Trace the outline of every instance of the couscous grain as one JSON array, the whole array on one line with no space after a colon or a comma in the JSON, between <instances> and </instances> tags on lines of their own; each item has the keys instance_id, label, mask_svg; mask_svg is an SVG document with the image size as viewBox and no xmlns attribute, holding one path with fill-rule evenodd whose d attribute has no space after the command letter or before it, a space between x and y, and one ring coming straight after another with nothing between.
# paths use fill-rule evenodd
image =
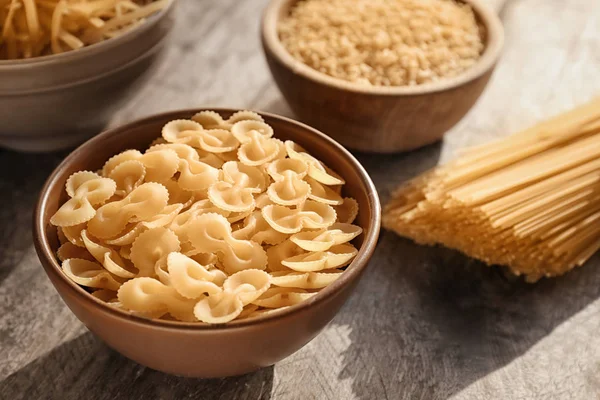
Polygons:
<instances>
[{"instance_id":1,"label":"couscous grain","mask_svg":"<svg viewBox=\"0 0 600 400\"><path fill-rule=\"evenodd\" d=\"M482 27L478 24L473 11L469 5L452 0L303 0L293 7L289 16L281 21L278 27L279 38L289 53L295 58L316 70L333 77L361 84L379 86L397 86L416 85L456 76L470 67L478 60L484 49Z\"/></svg>"}]
</instances>

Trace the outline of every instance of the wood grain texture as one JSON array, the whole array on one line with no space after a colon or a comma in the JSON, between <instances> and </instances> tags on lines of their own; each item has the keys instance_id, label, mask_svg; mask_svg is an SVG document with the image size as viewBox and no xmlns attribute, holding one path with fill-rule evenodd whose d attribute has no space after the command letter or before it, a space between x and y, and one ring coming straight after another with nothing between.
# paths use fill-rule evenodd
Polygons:
<instances>
[{"instance_id":1,"label":"wood grain texture","mask_svg":"<svg viewBox=\"0 0 600 400\"><path fill-rule=\"evenodd\" d=\"M587 265L563 277L530 285L505 278L499 269L488 268L451 251L421 247L384 231L376 255L353 297L324 332L302 350L273 367L243 377L203 381L168 376L139 366L110 350L86 331L59 299L37 261L30 239L31 209L44 179L65 154L36 156L0 151L0 346L0 399L341 399L597 399L600 395L600 259L597 255ZM384 201L395 185L453 156L457 149L507 134L600 94L600 2L581 0L511 0L501 11L506 31L506 50L485 93L470 114L439 144L406 154L391 156L357 155L374 179ZM245 107L291 115L270 77L259 46L258 18L266 0L180 0L179 23L168 59L156 73L154 79L114 118L114 125L157 112L191 106L216 106Z\"/></svg>"}]
</instances>

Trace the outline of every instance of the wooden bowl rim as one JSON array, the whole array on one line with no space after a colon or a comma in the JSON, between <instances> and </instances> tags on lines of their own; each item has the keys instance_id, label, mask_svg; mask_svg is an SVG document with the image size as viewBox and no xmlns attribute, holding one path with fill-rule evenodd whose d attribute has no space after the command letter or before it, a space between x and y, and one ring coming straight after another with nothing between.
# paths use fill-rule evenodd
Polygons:
<instances>
[{"instance_id":1,"label":"wooden bowl rim","mask_svg":"<svg viewBox=\"0 0 600 400\"><path fill-rule=\"evenodd\" d=\"M87 57L92 57L101 54L102 52L118 46L129 39L135 36L142 35L171 12L177 0L171 0L164 8L152 15L142 24L116 37L88 46L79 49L57 54L53 54L29 58L30 59L0 60L0 72L4 70L24 68L51 65L61 64L78 60Z\"/></svg>"},{"instance_id":2,"label":"wooden bowl rim","mask_svg":"<svg viewBox=\"0 0 600 400\"><path fill-rule=\"evenodd\" d=\"M301 0L271 0L264 12L261 25L262 40L266 51L270 52L283 65L294 73L320 84L345 91L369 95L423 95L456 88L478 78L494 67L501 53L504 42L504 32L502 24L496 12L482 0L459 0L470 5L486 29L487 41L484 52L476 64L457 76L430 83L412 86L365 86L329 76L310 67L289 54L278 38L277 25L284 10L288 10L292 5Z\"/></svg>"},{"instance_id":3,"label":"wooden bowl rim","mask_svg":"<svg viewBox=\"0 0 600 400\"><path fill-rule=\"evenodd\" d=\"M373 254L379 237L381 222L381 207L376 188L370 177L364 168L352 154L337 142L321 132L305 124L282 116L260 111L256 112L269 118L280 120L282 123L296 125L303 129L310 135L314 135L319 140L327 142L356 168L362 182L369 192L367 196L371 207L370 219L374 228L364 236L363 242L355 258L340 278L320 291L314 296L298 304L273 313L250 319L236 320L223 324L208 324L200 322L186 322L144 318L116 308L94 297L80 286L68 278L62 271L46 235L46 227L43 216L49 197L50 190L58 184L58 177L74 160L83 156L99 146L106 137L120 135L137 126L152 123L158 120L181 118L182 115L191 115L204 110L232 113L241 110L230 108L199 108L170 111L143 118L103 132L84 143L68 155L54 170L46 181L41 191L33 214L33 239L38 257L48 274L52 274L64 283L77 298L100 311L110 314L117 318L154 328L197 331L202 330L229 330L254 326L291 316L322 302L359 278Z\"/></svg>"}]
</instances>

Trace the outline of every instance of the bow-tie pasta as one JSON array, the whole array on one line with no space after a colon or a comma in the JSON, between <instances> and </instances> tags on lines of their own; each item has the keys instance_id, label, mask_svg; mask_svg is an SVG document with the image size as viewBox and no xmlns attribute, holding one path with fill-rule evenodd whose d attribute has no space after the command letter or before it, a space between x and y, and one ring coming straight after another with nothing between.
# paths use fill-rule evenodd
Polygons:
<instances>
[{"instance_id":1,"label":"bow-tie pasta","mask_svg":"<svg viewBox=\"0 0 600 400\"><path fill-rule=\"evenodd\" d=\"M142 221L150 219L166 207L168 202L168 190L163 186L156 183L144 183L133 191L122 200L108 203L99 208L92 219L88 222L88 231L93 235L101 239L106 239L114 237L120 234L126 227L128 223Z\"/></svg>"},{"instance_id":2,"label":"bow-tie pasta","mask_svg":"<svg viewBox=\"0 0 600 400\"><path fill-rule=\"evenodd\" d=\"M116 184L113 180L102 177L92 172L82 171L74 174L67 180L66 185L67 194L71 197L52 217L50 222L56 226L67 227L81 224L90 220L96 215L96 211L95 207L103 203L115 194L116 188Z\"/></svg>"},{"instance_id":3,"label":"bow-tie pasta","mask_svg":"<svg viewBox=\"0 0 600 400\"><path fill-rule=\"evenodd\" d=\"M327 185L342 185L346 183L342 178L321 162L306 152L307 151L297 144L291 141L285 141L285 148L289 157L293 159L298 159L304 161L308 164L308 175L312 178L321 183Z\"/></svg>"},{"instance_id":4,"label":"bow-tie pasta","mask_svg":"<svg viewBox=\"0 0 600 400\"><path fill-rule=\"evenodd\" d=\"M311 193L311 185L304 180L308 170L308 166L304 161L296 159L282 159L273 162L268 166L267 171L275 182L270 185L267 191L267 195L271 201L277 204L287 206L297 206L304 203Z\"/></svg>"},{"instance_id":5,"label":"bow-tie pasta","mask_svg":"<svg viewBox=\"0 0 600 400\"><path fill-rule=\"evenodd\" d=\"M290 237L290 240L303 249L307 251L324 251L328 250L333 246L349 242L362 233L362 228L351 224L343 223L336 223L323 230L299 232Z\"/></svg>"},{"instance_id":6,"label":"bow-tie pasta","mask_svg":"<svg viewBox=\"0 0 600 400\"><path fill-rule=\"evenodd\" d=\"M212 324L267 317L307 300L341 277L358 252L353 243L363 230L352 223L358 215L358 203L350 197L342 197L344 179L296 143L279 139L277 133L261 115L250 111L239 111L225 118L215 111L203 111L189 118L167 122L147 150L129 149L109 158L98 172L80 171L70 176L65 185L67 199L49 221L57 227L60 244L56 255L67 278L87 289L98 301L137 317Z\"/></svg>"},{"instance_id":7,"label":"bow-tie pasta","mask_svg":"<svg viewBox=\"0 0 600 400\"><path fill-rule=\"evenodd\" d=\"M231 226L228 220L224 217L218 214L209 213L199 216L188 224L187 231L187 236L193 247L198 251L204 253L213 253L218 254L219 258L222 262L226 272L233 273L247 269L265 269L267 262L267 256L265 251L258 243L248 240L238 240L233 236Z\"/></svg>"},{"instance_id":8,"label":"bow-tie pasta","mask_svg":"<svg viewBox=\"0 0 600 400\"><path fill-rule=\"evenodd\" d=\"M289 234L299 232L305 229L320 229L325 228L333 224L336 220L336 212L332 207L326 204L308 200L299 208L293 209L278 205L271 205L264 207L261 211L264 218L274 229L280 232Z\"/></svg>"},{"instance_id":9,"label":"bow-tie pasta","mask_svg":"<svg viewBox=\"0 0 600 400\"><path fill-rule=\"evenodd\" d=\"M262 270L249 269L235 273L225 280L221 292L207 297L199 302L194 309L195 316L201 321L209 323L224 323L232 320L239 316L245 305L253 302L269 289L270 283L270 276Z\"/></svg>"},{"instance_id":10,"label":"bow-tie pasta","mask_svg":"<svg viewBox=\"0 0 600 400\"><path fill-rule=\"evenodd\" d=\"M250 166L260 166L274 160L285 156L285 150L284 143L278 139L270 138L255 130L252 130L246 134L245 140L240 146L237 154L240 162Z\"/></svg>"}]
</instances>

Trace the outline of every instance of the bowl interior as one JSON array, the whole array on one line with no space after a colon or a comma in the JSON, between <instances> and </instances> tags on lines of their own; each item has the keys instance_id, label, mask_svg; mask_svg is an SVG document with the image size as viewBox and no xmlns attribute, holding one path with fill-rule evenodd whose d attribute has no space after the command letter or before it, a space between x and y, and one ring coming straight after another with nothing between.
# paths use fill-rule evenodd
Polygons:
<instances>
[{"instance_id":1,"label":"bowl interior","mask_svg":"<svg viewBox=\"0 0 600 400\"><path fill-rule=\"evenodd\" d=\"M276 137L282 140L293 140L305 148L308 152L322 161L345 179L343 195L355 198L359 205L359 213L355 223L362 227L364 231L354 242L359 251L356 257L339 279L305 302L276 313L248 320L235 321L222 325L211 325L200 323L188 323L175 321L151 320L132 316L126 312L107 305L93 297L89 293L66 277L62 272L55 255L59 245L56 228L49 223L49 219L67 199L64 186L69 176L75 172L85 170L98 171L111 156L128 149L145 150L152 141L158 137L164 124L172 120L189 118L200 110L186 110L162 114L132 123L103 133L85 143L68 156L55 170L49 178L41 193L34 217L34 232L36 245L43 264L47 272L60 275L62 279L68 282L71 289L77 291L82 300L95 302L106 310L140 322L197 329L214 327L250 325L266 319L270 319L289 314L300 308L307 307L355 280L366 266L368 260L374 251L380 228L380 206L375 187L366 172L354 157L339 144L318 131L292 120L265 113L261 113L266 122L274 128ZM224 109L213 109L226 118L238 110Z\"/></svg>"},{"instance_id":2,"label":"bowl interior","mask_svg":"<svg viewBox=\"0 0 600 400\"><path fill-rule=\"evenodd\" d=\"M285 48L278 38L277 27L279 21L289 15L291 9L299 0L272 0L264 12L262 24L262 36L264 46L284 65L296 73L321 84L347 91L365 94L390 95L416 95L436 92L462 85L481 76L494 66L501 52L503 46L504 36L502 24L499 18L491 7L485 3L485 0L459 0L464 3L469 4L473 9L478 22L483 28L484 51L477 63L473 66L457 76L437 81L414 86L367 86L354 83L335 78L314 69L294 58Z\"/></svg>"}]
</instances>

